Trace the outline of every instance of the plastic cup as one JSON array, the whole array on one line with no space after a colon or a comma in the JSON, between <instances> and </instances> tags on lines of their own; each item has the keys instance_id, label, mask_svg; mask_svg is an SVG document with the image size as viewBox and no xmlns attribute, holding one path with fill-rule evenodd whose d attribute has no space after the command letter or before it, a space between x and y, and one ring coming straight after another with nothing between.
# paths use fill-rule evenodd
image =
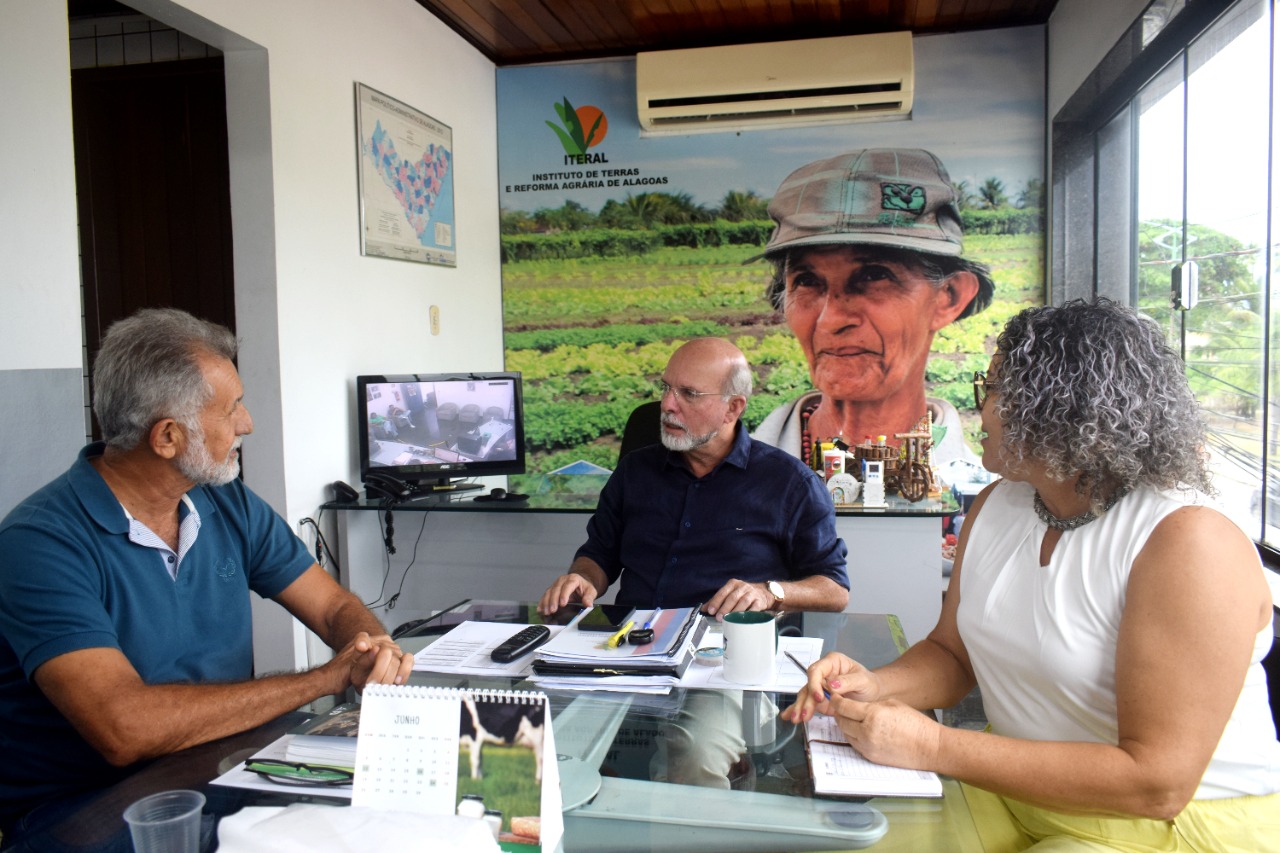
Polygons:
<instances>
[{"instance_id":1,"label":"plastic cup","mask_svg":"<svg viewBox=\"0 0 1280 853\"><path fill-rule=\"evenodd\" d=\"M135 853L199 853L201 813L206 800L201 792L190 790L174 790L150 795L130 805L124 812L124 820L129 825Z\"/></svg>"}]
</instances>

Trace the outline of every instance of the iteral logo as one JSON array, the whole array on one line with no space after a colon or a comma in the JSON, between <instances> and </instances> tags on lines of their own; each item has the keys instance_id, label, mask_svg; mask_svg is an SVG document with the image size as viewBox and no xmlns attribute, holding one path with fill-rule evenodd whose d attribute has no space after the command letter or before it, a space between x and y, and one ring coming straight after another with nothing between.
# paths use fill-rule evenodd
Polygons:
<instances>
[{"instance_id":1,"label":"iteral logo","mask_svg":"<svg viewBox=\"0 0 1280 853\"><path fill-rule=\"evenodd\" d=\"M556 133L565 151L564 165L609 163L603 152L588 153L588 149L600 145L607 135L608 123L606 115L598 108L591 105L575 108L566 97L559 103L553 105L562 125L556 124L548 120L546 124Z\"/></svg>"}]
</instances>

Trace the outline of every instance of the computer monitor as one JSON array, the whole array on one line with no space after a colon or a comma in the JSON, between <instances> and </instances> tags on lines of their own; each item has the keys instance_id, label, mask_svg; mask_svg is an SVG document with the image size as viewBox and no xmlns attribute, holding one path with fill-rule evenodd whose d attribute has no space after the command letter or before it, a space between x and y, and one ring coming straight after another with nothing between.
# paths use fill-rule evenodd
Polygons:
<instances>
[{"instance_id":1,"label":"computer monitor","mask_svg":"<svg viewBox=\"0 0 1280 853\"><path fill-rule=\"evenodd\" d=\"M523 474L525 470L525 443L520 372L493 372L485 373L376 375L357 376L356 387L360 472L366 482L371 471L394 477L421 493L481 487L456 481L474 476Z\"/></svg>"}]
</instances>

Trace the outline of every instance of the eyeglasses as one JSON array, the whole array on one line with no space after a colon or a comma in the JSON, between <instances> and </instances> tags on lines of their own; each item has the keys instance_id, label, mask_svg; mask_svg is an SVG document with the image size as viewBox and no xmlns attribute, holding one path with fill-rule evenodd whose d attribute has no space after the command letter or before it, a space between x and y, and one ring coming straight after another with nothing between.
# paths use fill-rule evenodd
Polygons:
<instances>
[{"instance_id":1,"label":"eyeglasses","mask_svg":"<svg viewBox=\"0 0 1280 853\"><path fill-rule=\"evenodd\" d=\"M996 383L988 381L985 371L976 371L973 376L973 383L975 407L978 411L982 410L989 396L990 391L998 387Z\"/></svg>"},{"instance_id":2,"label":"eyeglasses","mask_svg":"<svg viewBox=\"0 0 1280 853\"><path fill-rule=\"evenodd\" d=\"M685 387L675 387L670 385L663 380L659 380L656 389L660 400L665 398L668 392L673 392L680 401L687 404L696 404L701 397L715 396L726 397L731 396L718 392L712 392L700 391Z\"/></svg>"},{"instance_id":3,"label":"eyeglasses","mask_svg":"<svg viewBox=\"0 0 1280 853\"><path fill-rule=\"evenodd\" d=\"M273 782L286 785L326 787L342 786L352 784L354 777L354 771L346 768L302 763L271 759L251 759L245 762L245 769Z\"/></svg>"}]
</instances>

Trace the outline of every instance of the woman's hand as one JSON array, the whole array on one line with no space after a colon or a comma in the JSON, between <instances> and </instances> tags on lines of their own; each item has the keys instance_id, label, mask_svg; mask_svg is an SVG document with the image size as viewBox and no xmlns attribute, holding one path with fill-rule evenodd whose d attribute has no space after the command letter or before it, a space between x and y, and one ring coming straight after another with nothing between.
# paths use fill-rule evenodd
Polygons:
<instances>
[{"instance_id":1,"label":"woman's hand","mask_svg":"<svg viewBox=\"0 0 1280 853\"><path fill-rule=\"evenodd\" d=\"M848 740L862 756L875 763L913 769L935 770L942 732L940 724L928 716L894 699L881 702L868 702L834 696L829 703L840 728Z\"/></svg>"},{"instance_id":2,"label":"woman's hand","mask_svg":"<svg viewBox=\"0 0 1280 853\"><path fill-rule=\"evenodd\" d=\"M834 715L831 696L839 695L865 702L878 700L881 692L879 679L875 674L847 656L836 652L830 652L808 668L808 682L797 695L795 702L780 714L783 719L798 725L812 718L815 713Z\"/></svg>"}]
</instances>

